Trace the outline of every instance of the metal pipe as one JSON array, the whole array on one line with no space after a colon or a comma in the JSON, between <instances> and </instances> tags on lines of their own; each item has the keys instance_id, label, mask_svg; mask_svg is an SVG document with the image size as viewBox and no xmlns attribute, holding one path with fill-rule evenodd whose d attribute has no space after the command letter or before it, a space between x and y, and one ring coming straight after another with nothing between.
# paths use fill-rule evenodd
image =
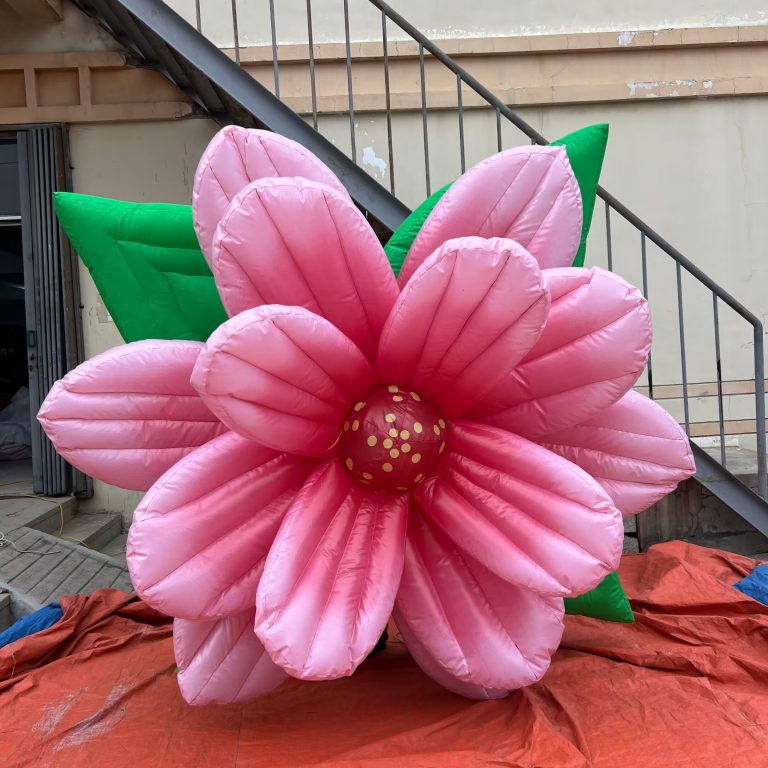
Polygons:
<instances>
[{"instance_id":1,"label":"metal pipe","mask_svg":"<svg viewBox=\"0 0 768 768\"><path fill-rule=\"evenodd\" d=\"M682 383L683 387L683 401L686 433L690 438L690 423L687 370L685 340L684 317L681 272L681 265L676 263L677 302L678 306L679 338L680 342Z\"/></svg>"},{"instance_id":2,"label":"metal pipe","mask_svg":"<svg viewBox=\"0 0 768 768\"><path fill-rule=\"evenodd\" d=\"M457 103L458 111L459 133L460 155L460 165L462 175L465 171L465 156L464 133L464 121L462 97L462 83L460 75L457 75Z\"/></svg>"},{"instance_id":3,"label":"metal pipe","mask_svg":"<svg viewBox=\"0 0 768 768\"><path fill-rule=\"evenodd\" d=\"M425 71L424 50L424 46L420 44L419 49L420 84L421 88L421 103L425 169L426 191L427 197L431 196L430 166L429 155L429 144L427 114L426 99Z\"/></svg>"},{"instance_id":4,"label":"metal pipe","mask_svg":"<svg viewBox=\"0 0 768 768\"><path fill-rule=\"evenodd\" d=\"M235 53L235 60L238 65L240 65L240 55L239 38L237 14L237 0L231 0L231 6L233 30Z\"/></svg>"},{"instance_id":5,"label":"metal pipe","mask_svg":"<svg viewBox=\"0 0 768 768\"><path fill-rule=\"evenodd\" d=\"M274 4L274 0L269 0L271 34L272 54L273 58L274 90L276 97L280 99L279 68L279 57L276 30L276 24Z\"/></svg>"},{"instance_id":6,"label":"metal pipe","mask_svg":"<svg viewBox=\"0 0 768 768\"><path fill-rule=\"evenodd\" d=\"M641 231L641 255L642 273L643 295L648 301L647 255L645 235ZM649 392L649 398L653 400L652 350L649 350L647 369L648 388Z\"/></svg>"},{"instance_id":7,"label":"metal pipe","mask_svg":"<svg viewBox=\"0 0 768 768\"><path fill-rule=\"evenodd\" d=\"M356 144L355 118L353 98L353 89L350 36L349 25L349 15L348 0L344 0L343 4L344 16L345 42L347 73L348 96L351 150L351 156L354 162L357 163Z\"/></svg>"},{"instance_id":8,"label":"metal pipe","mask_svg":"<svg viewBox=\"0 0 768 768\"><path fill-rule=\"evenodd\" d=\"M387 38L387 15L382 11L382 35L383 57L386 113L387 133L388 153L390 184L390 192L395 195L394 159L391 108L391 100L389 70L388 41Z\"/></svg>"},{"instance_id":9,"label":"metal pipe","mask_svg":"<svg viewBox=\"0 0 768 768\"><path fill-rule=\"evenodd\" d=\"M313 126L316 131L318 128L317 100L314 51L313 34L312 17L311 0L306 0L308 38L309 65L311 96L313 120Z\"/></svg>"},{"instance_id":10,"label":"metal pipe","mask_svg":"<svg viewBox=\"0 0 768 768\"><path fill-rule=\"evenodd\" d=\"M765 419L765 382L764 359L764 334L762 322L755 324L753 336L755 357L756 435L758 466L758 493L763 499L768 499L768 475L766 469L766 442Z\"/></svg>"},{"instance_id":11,"label":"metal pipe","mask_svg":"<svg viewBox=\"0 0 768 768\"><path fill-rule=\"evenodd\" d=\"M718 300L717 296L713 294L713 311L716 365L717 391L718 415L721 462L725 468L726 464L725 437L724 430L724 415L722 373L719 321L718 304Z\"/></svg>"}]
</instances>

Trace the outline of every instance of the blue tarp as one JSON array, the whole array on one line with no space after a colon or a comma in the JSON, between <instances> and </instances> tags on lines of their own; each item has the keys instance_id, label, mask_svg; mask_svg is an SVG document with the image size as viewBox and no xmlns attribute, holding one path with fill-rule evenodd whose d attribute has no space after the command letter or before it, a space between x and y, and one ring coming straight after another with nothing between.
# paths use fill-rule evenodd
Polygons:
<instances>
[{"instance_id":1,"label":"blue tarp","mask_svg":"<svg viewBox=\"0 0 768 768\"><path fill-rule=\"evenodd\" d=\"M768 565L759 565L751 574L735 584L734 587L749 597L768 606Z\"/></svg>"},{"instance_id":2,"label":"blue tarp","mask_svg":"<svg viewBox=\"0 0 768 768\"><path fill-rule=\"evenodd\" d=\"M13 642L48 628L58 622L62 617L63 613L59 603L50 603L37 611L20 619L9 628L0 634L0 648Z\"/></svg>"}]
</instances>

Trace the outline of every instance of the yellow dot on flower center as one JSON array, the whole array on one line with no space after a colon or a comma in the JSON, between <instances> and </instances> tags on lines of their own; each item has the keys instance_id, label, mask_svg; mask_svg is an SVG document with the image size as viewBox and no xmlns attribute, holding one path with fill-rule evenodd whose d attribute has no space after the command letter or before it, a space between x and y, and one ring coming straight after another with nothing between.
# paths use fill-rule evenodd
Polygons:
<instances>
[{"instance_id":1,"label":"yellow dot on flower center","mask_svg":"<svg viewBox=\"0 0 768 768\"><path fill-rule=\"evenodd\" d=\"M393 442L391 439L387 438L383 440L382 444L385 449L389 449L393 447Z\"/></svg>"},{"instance_id":2,"label":"yellow dot on flower center","mask_svg":"<svg viewBox=\"0 0 768 768\"><path fill-rule=\"evenodd\" d=\"M350 424L349 421L345 421L344 423L343 430L348 432Z\"/></svg>"},{"instance_id":3,"label":"yellow dot on flower center","mask_svg":"<svg viewBox=\"0 0 768 768\"><path fill-rule=\"evenodd\" d=\"M399 392L399 387L396 385L389 385L387 390L391 393L395 393Z\"/></svg>"},{"instance_id":4,"label":"yellow dot on flower center","mask_svg":"<svg viewBox=\"0 0 768 768\"><path fill-rule=\"evenodd\" d=\"M402 402L404 398L400 395L394 395L392 399L396 402Z\"/></svg>"},{"instance_id":5,"label":"yellow dot on flower center","mask_svg":"<svg viewBox=\"0 0 768 768\"><path fill-rule=\"evenodd\" d=\"M365 402L361 401L357 403L356 403L354 407L354 411L358 412L365 406Z\"/></svg>"},{"instance_id":6,"label":"yellow dot on flower center","mask_svg":"<svg viewBox=\"0 0 768 768\"><path fill-rule=\"evenodd\" d=\"M395 414L391 413L389 413L385 415L385 421L388 423L394 423L396 419L396 418Z\"/></svg>"},{"instance_id":7,"label":"yellow dot on flower center","mask_svg":"<svg viewBox=\"0 0 768 768\"><path fill-rule=\"evenodd\" d=\"M411 447L409 443L404 443L400 446L400 450L404 453L409 453L411 449Z\"/></svg>"},{"instance_id":8,"label":"yellow dot on flower center","mask_svg":"<svg viewBox=\"0 0 768 768\"><path fill-rule=\"evenodd\" d=\"M373 475L367 472L364 472L363 474L363 478L368 481L372 480L373 479Z\"/></svg>"},{"instance_id":9,"label":"yellow dot on flower center","mask_svg":"<svg viewBox=\"0 0 768 768\"><path fill-rule=\"evenodd\" d=\"M414 453L411 458L412 463L416 464L417 463L421 460L421 454L419 453Z\"/></svg>"},{"instance_id":10,"label":"yellow dot on flower center","mask_svg":"<svg viewBox=\"0 0 768 768\"><path fill-rule=\"evenodd\" d=\"M399 450L395 448L394 448L389 451L389 455L394 459L398 458L400 454Z\"/></svg>"},{"instance_id":11,"label":"yellow dot on flower center","mask_svg":"<svg viewBox=\"0 0 768 768\"><path fill-rule=\"evenodd\" d=\"M421 482L424 478L424 475L422 474L418 474L415 479L416 484L417 483Z\"/></svg>"},{"instance_id":12,"label":"yellow dot on flower center","mask_svg":"<svg viewBox=\"0 0 768 768\"><path fill-rule=\"evenodd\" d=\"M406 440L410 438L410 432L407 430L402 430L400 433L400 438L404 440Z\"/></svg>"},{"instance_id":13,"label":"yellow dot on flower center","mask_svg":"<svg viewBox=\"0 0 768 768\"><path fill-rule=\"evenodd\" d=\"M439 451L440 455L441 454L444 452L446 445L445 441L443 441L440 446Z\"/></svg>"},{"instance_id":14,"label":"yellow dot on flower center","mask_svg":"<svg viewBox=\"0 0 768 768\"><path fill-rule=\"evenodd\" d=\"M387 462L382 465L382 467L383 471L388 473L393 471L393 465Z\"/></svg>"},{"instance_id":15,"label":"yellow dot on flower center","mask_svg":"<svg viewBox=\"0 0 768 768\"><path fill-rule=\"evenodd\" d=\"M412 398L417 401L421 401L421 397L415 392L411 392L409 393Z\"/></svg>"},{"instance_id":16,"label":"yellow dot on flower center","mask_svg":"<svg viewBox=\"0 0 768 768\"><path fill-rule=\"evenodd\" d=\"M445 421L441 418L439 418L438 421L438 423L441 428L445 428L446 426L446 425Z\"/></svg>"},{"instance_id":17,"label":"yellow dot on flower center","mask_svg":"<svg viewBox=\"0 0 768 768\"><path fill-rule=\"evenodd\" d=\"M435 435L439 436L440 434L440 429L438 425L434 425L433 428ZM354 425L353 428L354 430Z\"/></svg>"},{"instance_id":18,"label":"yellow dot on flower center","mask_svg":"<svg viewBox=\"0 0 768 768\"><path fill-rule=\"evenodd\" d=\"M360 424L359 420L355 419L352 423L351 427L352 431L356 431L360 428Z\"/></svg>"},{"instance_id":19,"label":"yellow dot on flower center","mask_svg":"<svg viewBox=\"0 0 768 768\"><path fill-rule=\"evenodd\" d=\"M421 434L423 430L422 424L419 422L415 422L413 427L414 431L418 434Z\"/></svg>"},{"instance_id":20,"label":"yellow dot on flower center","mask_svg":"<svg viewBox=\"0 0 768 768\"><path fill-rule=\"evenodd\" d=\"M374 447L377 443L377 437L373 435L372 435L367 438L367 443L370 447Z\"/></svg>"},{"instance_id":21,"label":"yellow dot on flower center","mask_svg":"<svg viewBox=\"0 0 768 768\"><path fill-rule=\"evenodd\" d=\"M353 461L350 457L345 459L345 464L347 468L350 472L353 468Z\"/></svg>"},{"instance_id":22,"label":"yellow dot on flower center","mask_svg":"<svg viewBox=\"0 0 768 768\"><path fill-rule=\"evenodd\" d=\"M395 438L398 436L398 432L396 428L392 428L388 430L388 433L390 437Z\"/></svg>"}]
</instances>

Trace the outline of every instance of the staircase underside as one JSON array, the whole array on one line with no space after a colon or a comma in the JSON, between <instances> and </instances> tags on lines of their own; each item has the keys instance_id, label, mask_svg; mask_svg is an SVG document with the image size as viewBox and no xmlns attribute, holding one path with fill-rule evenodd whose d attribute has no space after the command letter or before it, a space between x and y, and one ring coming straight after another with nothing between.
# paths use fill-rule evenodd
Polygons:
<instances>
[{"instance_id":1,"label":"staircase underside","mask_svg":"<svg viewBox=\"0 0 768 768\"><path fill-rule=\"evenodd\" d=\"M768 538L768 504L743 482L723 466L705 450L696 445L692 444L696 467L695 479L728 507L738 512L739 515Z\"/></svg>"}]
</instances>

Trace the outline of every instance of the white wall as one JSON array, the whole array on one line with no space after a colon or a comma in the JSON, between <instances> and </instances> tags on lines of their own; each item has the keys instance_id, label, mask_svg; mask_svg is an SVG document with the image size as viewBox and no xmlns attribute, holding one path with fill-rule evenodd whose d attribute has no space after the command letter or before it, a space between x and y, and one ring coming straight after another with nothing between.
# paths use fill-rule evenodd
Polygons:
<instances>
[{"instance_id":1,"label":"white wall","mask_svg":"<svg viewBox=\"0 0 768 768\"><path fill-rule=\"evenodd\" d=\"M390 0L389 4L415 26L433 38L473 37L602 31L628 31L648 29L756 24L768 21L768 8L764 0L675 0L554 0L418 0ZM271 43L268 0L240 0L237 7L240 45L262 45ZM277 40L282 43L307 42L306 0L275 0ZM319 43L344 40L343 0L312 0L314 41ZM220 46L232 46L232 30L231 0L201 0L202 32ZM381 40L381 13L365 0L349 0L350 33L353 40ZM195 0L166 0L167 4L195 24ZM390 36L394 39L398 34L390 22Z\"/></svg>"}]
</instances>

